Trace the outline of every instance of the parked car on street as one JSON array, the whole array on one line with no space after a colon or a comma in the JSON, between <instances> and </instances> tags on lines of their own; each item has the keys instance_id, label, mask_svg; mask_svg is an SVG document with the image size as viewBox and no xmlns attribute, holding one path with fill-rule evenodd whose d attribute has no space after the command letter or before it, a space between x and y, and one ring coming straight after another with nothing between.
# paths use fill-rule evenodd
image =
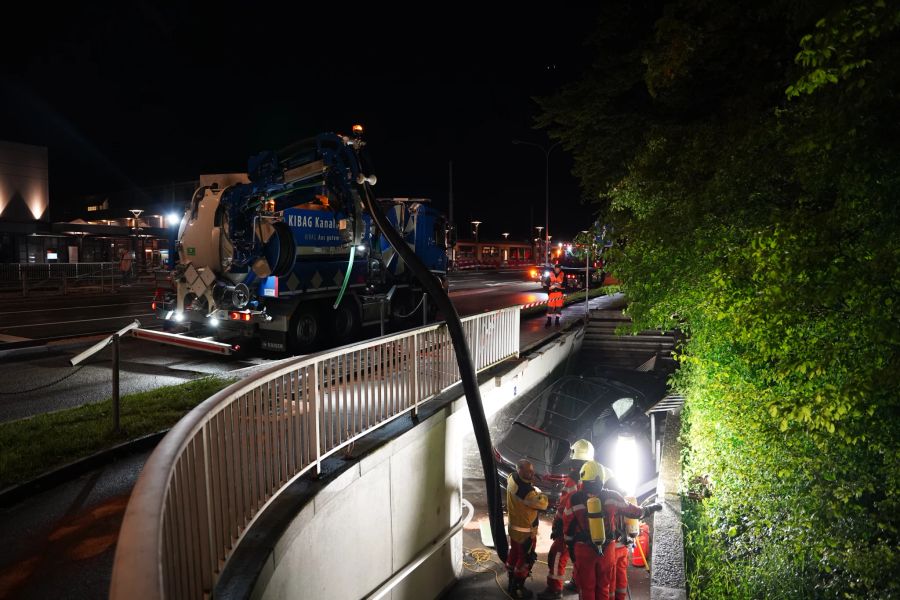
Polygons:
<instances>
[{"instance_id":1,"label":"parked car on street","mask_svg":"<svg viewBox=\"0 0 900 600\"><path fill-rule=\"evenodd\" d=\"M543 287L546 287L546 281L552 268L551 266L538 264L530 267L527 271L528 280L533 281L539 284Z\"/></svg>"},{"instance_id":2,"label":"parked car on street","mask_svg":"<svg viewBox=\"0 0 900 600\"><path fill-rule=\"evenodd\" d=\"M579 439L588 439L594 446L596 460L616 471L617 480L633 481L638 485L655 477L655 465L650 438L650 422L644 411L666 395L665 377L661 374L609 368L598 368L583 376L564 376L551 384L528 403L493 450L496 466L503 487L509 473L513 471L518 460L525 458L535 464L536 484L550 499L551 509L556 506L565 479L571 465L569 457L571 443Z\"/></svg>"},{"instance_id":3,"label":"parked car on street","mask_svg":"<svg viewBox=\"0 0 900 600\"><path fill-rule=\"evenodd\" d=\"M560 262L565 278L565 292L584 290L585 267L583 263L579 263L570 257ZM539 282L544 291L548 291L550 276L554 268L554 264L544 264L529 268L528 273L529 280ZM603 274L599 267L599 260L589 270L589 275L591 279L591 287L603 284Z\"/></svg>"}]
</instances>

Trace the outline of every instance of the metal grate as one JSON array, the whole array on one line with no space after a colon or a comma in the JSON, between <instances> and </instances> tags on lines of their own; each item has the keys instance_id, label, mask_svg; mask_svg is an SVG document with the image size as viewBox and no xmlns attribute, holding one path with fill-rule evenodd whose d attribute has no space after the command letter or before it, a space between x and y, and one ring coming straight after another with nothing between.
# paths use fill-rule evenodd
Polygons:
<instances>
[{"instance_id":1,"label":"metal grate","mask_svg":"<svg viewBox=\"0 0 900 600\"><path fill-rule=\"evenodd\" d=\"M684 407L684 397L679 394L669 394L663 398L644 413L647 414L673 411L677 411Z\"/></svg>"}]
</instances>

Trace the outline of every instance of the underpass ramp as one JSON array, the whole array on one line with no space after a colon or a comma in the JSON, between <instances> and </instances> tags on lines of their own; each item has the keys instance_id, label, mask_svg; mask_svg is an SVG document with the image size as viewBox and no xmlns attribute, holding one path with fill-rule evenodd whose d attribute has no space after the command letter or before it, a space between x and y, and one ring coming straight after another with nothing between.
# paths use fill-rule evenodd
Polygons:
<instances>
[{"instance_id":1,"label":"underpass ramp","mask_svg":"<svg viewBox=\"0 0 900 600\"><path fill-rule=\"evenodd\" d=\"M582 346L582 355L594 364L615 367L643 370L674 370L674 361L672 357L678 338L677 332L665 332L650 330L631 334L630 329L632 321L621 309L600 309L591 311ZM621 328L625 333L616 333Z\"/></svg>"}]
</instances>

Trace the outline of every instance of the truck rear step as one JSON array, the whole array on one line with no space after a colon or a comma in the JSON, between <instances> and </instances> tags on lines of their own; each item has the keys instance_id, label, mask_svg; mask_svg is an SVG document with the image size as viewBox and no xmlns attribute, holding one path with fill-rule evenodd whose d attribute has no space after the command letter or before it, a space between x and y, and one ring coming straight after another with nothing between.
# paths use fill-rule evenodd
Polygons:
<instances>
[{"instance_id":1,"label":"truck rear step","mask_svg":"<svg viewBox=\"0 0 900 600\"><path fill-rule=\"evenodd\" d=\"M238 350L239 346L207 339L193 337L183 334L171 333L145 329L138 328L130 330L133 337L166 344L223 355L229 355Z\"/></svg>"}]
</instances>

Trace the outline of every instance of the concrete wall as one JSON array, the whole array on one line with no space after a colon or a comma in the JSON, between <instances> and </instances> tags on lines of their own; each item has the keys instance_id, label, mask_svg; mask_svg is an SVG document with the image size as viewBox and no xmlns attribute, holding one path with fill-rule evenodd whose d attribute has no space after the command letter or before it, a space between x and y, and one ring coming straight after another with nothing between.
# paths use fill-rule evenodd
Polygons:
<instances>
[{"instance_id":1,"label":"concrete wall","mask_svg":"<svg viewBox=\"0 0 900 600\"><path fill-rule=\"evenodd\" d=\"M324 598L349 599L365 597L459 520L461 515L462 465L462 440L472 428L464 398L459 398L396 438L372 451L333 481L299 512L280 537L258 578L252 597L270 600L294 598ZM514 364L501 375L482 383L480 390L488 417L537 384L581 346L582 333L572 331ZM395 589L389 597L397 600L434 598L454 582L462 570L462 533L448 542Z\"/></svg>"}]
</instances>

